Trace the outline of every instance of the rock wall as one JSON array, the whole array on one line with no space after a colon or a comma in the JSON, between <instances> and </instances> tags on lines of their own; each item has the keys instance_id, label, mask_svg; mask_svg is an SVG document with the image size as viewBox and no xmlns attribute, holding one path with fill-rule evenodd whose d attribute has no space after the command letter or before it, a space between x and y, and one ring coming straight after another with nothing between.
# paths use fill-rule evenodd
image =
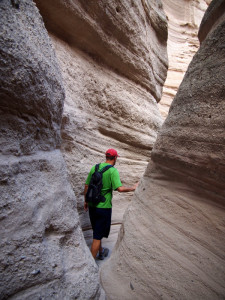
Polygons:
<instances>
[{"instance_id":1,"label":"rock wall","mask_svg":"<svg viewBox=\"0 0 225 300\"><path fill-rule=\"evenodd\" d=\"M225 67L225 24L224 17L225 13L224 1L212 1L198 35L202 36L201 29L204 29L204 37L201 41L201 46L191 63L173 102L168 116L158 136L152 152L152 158L137 190L131 204L126 211L116 246L111 257L101 270L101 279L108 299L224 299L225 291L225 224L224 220L225 212L225 136L224 132L225 120L224 116L225 100L224 81Z\"/></svg>"},{"instance_id":2,"label":"rock wall","mask_svg":"<svg viewBox=\"0 0 225 300\"><path fill-rule=\"evenodd\" d=\"M1 69L0 84L0 190L1 197L0 202L0 244L1 248L0 257L0 299L98 299L105 296L99 284L98 270L83 237L76 208L76 199L70 185L64 160L60 151L60 131L65 93L61 75L51 43L41 17L34 3L30 0L18 1L1 0L0 5L0 15L1 33L0 65Z\"/></svg>"},{"instance_id":3,"label":"rock wall","mask_svg":"<svg viewBox=\"0 0 225 300\"><path fill-rule=\"evenodd\" d=\"M175 96L181 82L191 60L198 49L199 45L198 37L197 36L200 23L205 12L211 0L202 0L198 1L194 0L182 0L178 1L170 0L162 0L163 4L163 8L166 14L168 22L168 39L167 46L169 65L166 82L163 88L163 93L159 105L159 109L164 119L167 117L169 109L173 99Z\"/></svg>"},{"instance_id":4,"label":"rock wall","mask_svg":"<svg viewBox=\"0 0 225 300\"><path fill-rule=\"evenodd\" d=\"M83 194L84 183L91 166L96 163L105 160L105 151L109 148L116 148L120 156L117 165L123 184L132 184L138 181L144 172L158 131L162 124L162 120L157 105L160 98L167 70L167 56L166 51L167 25L160 1L70 1L69 5L66 1L47 1L37 0L36 2L51 37L62 72L66 90L66 97L62 125L62 150L68 166L72 185L78 200L78 209L84 231L90 227L88 217L83 211ZM124 211L131 198L131 194L121 195L114 193L113 225L121 222Z\"/></svg>"}]
</instances>

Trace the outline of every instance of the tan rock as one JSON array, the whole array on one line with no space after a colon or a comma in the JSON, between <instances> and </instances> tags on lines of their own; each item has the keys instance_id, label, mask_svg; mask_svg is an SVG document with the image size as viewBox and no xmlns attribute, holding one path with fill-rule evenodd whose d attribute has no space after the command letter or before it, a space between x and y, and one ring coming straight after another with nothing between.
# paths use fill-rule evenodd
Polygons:
<instances>
[{"instance_id":1,"label":"tan rock","mask_svg":"<svg viewBox=\"0 0 225 300\"><path fill-rule=\"evenodd\" d=\"M93 1L73 0L69 2L64 0L51 0L47 1L39 0L35 0L44 19L47 29L55 34L72 46L75 46L95 58L117 72L137 83L149 91L158 102L161 98L161 92L167 70L167 60L165 49L167 34L167 23L162 7L161 1L156 0L152 1Z\"/></svg>"},{"instance_id":2,"label":"tan rock","mask_svg":"<svg viewBox=\"0 0 225 300\"><path fill-rule=\"evenodd\" d=\"M199 45L198 37L197 36L200 23L210 1L204 0L197 1L193 0L162 0L163 4L163 8L166 14L168 22L168 39L167 46L169 65L166 82L163 88L163 93L159 105L159 109L164 119L166 118L172 101L176 94L180 84L191 60L198 49Z\"/></svg>"},{"instance_id":3,"label":"tan rock","mask_svg":"<svg viewBox=\"0 0 225 300\"><path fill-rule=\"evenodd\" d=\"M1 43L0 58L0 66L3 71L0 76L1 109L0 126L0 220L0 274L0 299L99 299L105 295L99 284L98 269L86 245L81 229L78 215L76 209L76 199L70 185L64 160L59 149L60 143L60 129L63 105L65 94L61 75L49 37L44 27L42 19L34 3L30 0L18 1L12 1L2 0L0 4Z\"/></svg>"},{"instance_id":4,"label":"tan rock","mask_svg":"<svg viewBox=\"0 0 225 300\"><path fill-rule=\"evenodd\" d=\"M60 64L62 68L67 95L64 111L62 136L63 140L63 150L71 176L71 181L79 202L78 207L82 215L83 211L83 198L82 194L85 180L91 166L106 159L104 154L107 149L113 147L118 150L120 157L116 166L120 172L124 184L132 184L140 178L146 168L147 162L146 156L148 156L155 140L157 131L160 127L161 121L154 99L143 89L123 78L106 70L78 51L70 50L68 46L52 37ZM89 219L80 217L85 227L89 224ZM124 200L124 195L117 199L114 197L114 205L118 201ZM113 217L113 222L121 221L121 213L118 221L117 216ZM127 195L127 202L131 198ZM138 105L139 100L143 105ZM74 83L74 77L76 80L76 86ZM118 203L120 209L122 205Z\"/></svg>"},{"instance_id":5,"label":"tan rock","mask_svg":"<svg viewBox=\"0 0 225 300\"><path fill-rule=\"evenodd\" d=\"M162 124L162 120L156 103L161 97L162 86L165 79L167 68L166 42L167 34L167 25L160 1L96 1L72 1L68 4L64 1L36 1L51 36L62 73L66 90L66 97L62 125L62 150L67 163L74 191L78 200L78 208L83 229L87 230L90 226L88 215L83 211L83 190L85 180L92 165L105 160L105 151L109 148L116 148L120 156L117 165L124 185L132 184L138 181L144 172L158 131ZM121 222L124 210L130 201L132 194L120 195L114 193L113 206L113 224Z\"/></svg>"},{"instance_id":6,"label":"tan rock","mask_svg":"<svg viewBox=\"0 0 225 300\"><path fill-rule=\"evenodd\" d=\"M224 299L225 291L225 258L224 254L225 240L224 206L225 200L225 173L224 169L225 155L225 137L224 132L225 122L224 113L225 109L224 92L225 56L224 48L225 38L225 23L222 17L216 27L211 12L220 9L216 1L212 1L208 11L205 39L190 65L171 107L170 112L157 138L152 154L152 160L148 167L133 199L125 214L117 243L111 257L101 270L101 279L108 299Z\"/></svg>"}]
</instances>

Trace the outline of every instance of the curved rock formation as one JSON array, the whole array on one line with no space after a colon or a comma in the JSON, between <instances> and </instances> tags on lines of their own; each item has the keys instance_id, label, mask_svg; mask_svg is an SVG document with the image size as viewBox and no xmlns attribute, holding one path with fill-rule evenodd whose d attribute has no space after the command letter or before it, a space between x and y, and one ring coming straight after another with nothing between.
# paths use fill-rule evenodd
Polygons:
<instances>
[{"instance_id":1,"label":"curved rock formation","mask_svg":"<svg viewBox=\"0 0 225 300\"><path fill-rule=\"evenodd\" d=\"M217 27L219 23L221 23L224 19L225 18L224 14L225 6L225 2L222 0L218 0L218 1L208 9L204 15L204 17L202 20L199 32L198 31L198 36L200 43L203 42L207 35Z\"/></svg>"},{"instance_id":2,"label":"curved rock formation","mask_svg":"<svg viewBox=\"0 0 225 300\"><path fill-rule=\"evenodd\" d=\"M2 0L0 4L0 12L1 36L0 65L2 72L0 78L0 115L0 204L1 208L0 219L0 244L1 248L0 259L0 299L66 299L98 299L101 294L97 268L84 240L76 208L76 200L68 179L67 172L64 161L59 149L60 143L60 130L65 93L60 72L50 40L44 27L42 19L34 3L30 0L18 1Z\"/></svg>"},{"instance_id":3,"label":"curved rock formation","mask_svg":"<svg viewBox=\"0 0 225 300\"><path fill-rule=\"evenodd\" d=\"M197 36L200 23L203 16L211 0L181 0L177 1L173 0L162 0L163 4L163 8L166 14L168 22L168 40L167 44L169 65L166 82L163 88L163 94L159 104L160 111L163 117L166 118L168 114L169 108L181 82L191 60L198 49L199 43Z\"/></svg>"},{"instance_id":4,"label":"curved rock formation","mask_svg":"<svg viewBox=\"0 0 225 300\"><path fill-rule=\"evenodd\" d=\"M156 103L161 97L162 86L166 77L167 67L166 41L167 37L167 25L160 1L69 1L48 1L36 0L36 1L52 39L62 72L66 90L66 96L62 128L62 136L63 140L62 149L68 166L72 184L78 200L78 208L84 230L89 228L89 220L83 210L83 198L82 194L86 177L89 171L90 166L105 159L104 154L107 148L116 148L120 156L117 166L124 184L136 183L143 174L159 129L163 123ZM121 221L125 207L130 201L130 195L120 196L115 193L114 198L113 224Z\"/></svg>"},{"instance_id":5,"label":"curved rock formation","mask_svg":"<svg viewBox=\"0 0 225 300\"><path fill-rule=\"evenodd\" d=\"M77 1L53 0L46 1L40 0L35 0L43 17L48 30L54 32L70 45L75 46L97 58L108 66L137 83L144 87L159 101L161 97L161 93L167 69L167 62L165 54L165 44L167 37L167 22L162 7L161 1L157 0L151 1L141 0L143 1L89 1L81 0Z\"/></svg>"},{"instance_id":6,"label":"curved rock formation","mask_svg":"<svg viewBox=\"0 0 225 300\"><path fill-rule=\"evenodd\" d=\"M201 46L191 63L173 102L168 116L157 138L152 154L152 160L149 165L131 203L126 212L116 247L110 259L104 266L101 272L101 278L104 288L109 299L224 299L225 291L225 225L224 221L225 209L225 137L224 133L225 121L224 115L225 101L224 81L225 67L225 25L224 18L220 17L220 21L215 23L212 19L218 10L217 1L212 1L207 14L207 21L204 25L205 40L201 42Z\"/></svg>"}]
</instances>

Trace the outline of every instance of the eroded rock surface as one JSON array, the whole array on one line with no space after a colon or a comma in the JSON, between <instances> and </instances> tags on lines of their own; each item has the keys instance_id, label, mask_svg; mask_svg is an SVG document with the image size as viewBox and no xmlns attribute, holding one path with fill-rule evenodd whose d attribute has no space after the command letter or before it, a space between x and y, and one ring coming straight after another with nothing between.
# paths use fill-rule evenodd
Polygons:
<instances>
[{"instance_id":1,"label":"eroded rock surface","mask_svg":"<svg viewBox=\"0 0 225 300\"><path fill-rule=\"evenodd\" d=\"M81 0L77 1L53 0L48 1L36 0L38 6L45 21L46 26L49 30L54 32L64 40L95 57L97 57L108 66L134 81L138 83L152 93L156 100L160 101L162 87L167 69L167 62L165 54L165 44L167 37L167 22L162 7L161 1L156 0L152 1L89 1Z\"/></svg>"},{"instance_id":2,"label":"eroded rock surface","mask_svg":"<svg viewBox=\"0 0 225 300\"><path fill-rule=\"evenodd\" d=\"M67 1L45 1L37 0L36 2L44 19L46 26L50 33L62 72L66 90L66 98L63 116L62 135L63 139L62 150L68 166L73 187L78 200L78 206L84 230L89 227L89 220L83 210L83 198L82 194L86 177L92 165L105 160L104 152L109 148L116 148L120 156L117 165L123 184L132 184L138 181L144 172L158 131L162 124L162 120L157 105L161 95L162 87L166 76L167 66L166 41L167 37L167 25L160 1L71 1L68 5ZM131 194L121 195L114 193L113 224L121 222L124 209L130 201Z\"/></svg>"},{"instance_id":3,"label":"eroded rock surface","mask_svg":"<svg viewBox=\"0 0 225 300\"><path fill-rule=\"evenodd\" d=\"M211 0L201 0L197 1L193 0L162 0L163 4L163 8L166 14L168 22L168 40L167 45L169 65L166 82L163 88L163 93L159 105L160 111L164 119L167 117L170 105L171 105L172 101L176 94L180 84L191 60L198 49L199 45L198 37L197 36L200 23L205 12Z\"/></svg>"},{"instance_id":4,"label":"eroded rock surface","mask_svg":"<svg viewBox=\"0 0 225 300\"><path fill-rule=\"evenodd\" d=\"M41 17L34 3L30 0L18 1L2 0L0 4L1 43L0 58L0 65L2 72L0 78L0 91L1 95L0 104L0 205L1 209L0 220L0 244L1 248L0 257L0 299L76 299L97 299L104 295L100 287L97 268L84 240L76 208L76 199L70 185L63 157L59 149L60 143L60 129L63 105L65 94L61 75L51 43Z\"/></svg>"},{"instance_id":5,"label":"eroded rock surface","mask_svg":"<svg viewBox=\"0 0 225 300\"><path fill-rule=\"evenodd\" d=\"M224 299L225 291L225 221L225 136L224 132L225 122L224 112L225 106L224 76L225 72L225 23L220 11L220 21L213 18L216 10L224 8L213 0L207 13L207 20L204 25L205 39L201 41L201 46L191 63L171 107L169 115L158 135L152 154L152 159L136 192L131 204L126 211L116 247L111 257L102 270L100 275L109 300L110 299Z\"/></svg>"}]
</instances>

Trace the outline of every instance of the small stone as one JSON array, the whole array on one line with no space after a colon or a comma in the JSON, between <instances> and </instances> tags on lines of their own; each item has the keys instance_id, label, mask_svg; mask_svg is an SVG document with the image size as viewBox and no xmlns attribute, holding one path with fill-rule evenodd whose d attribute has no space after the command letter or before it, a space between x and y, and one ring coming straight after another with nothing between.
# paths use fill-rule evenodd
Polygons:
<instances>
[{"instance_id":1,"label":"small stone","mask_svg":"<svg viewBox=\"0 0 225 300\"><path fill-rule=\"evenodd\" d=\"M36 275L40 273L40 270L33 270L31 273L31 275Z\"/></svg>"}]
</instances>

